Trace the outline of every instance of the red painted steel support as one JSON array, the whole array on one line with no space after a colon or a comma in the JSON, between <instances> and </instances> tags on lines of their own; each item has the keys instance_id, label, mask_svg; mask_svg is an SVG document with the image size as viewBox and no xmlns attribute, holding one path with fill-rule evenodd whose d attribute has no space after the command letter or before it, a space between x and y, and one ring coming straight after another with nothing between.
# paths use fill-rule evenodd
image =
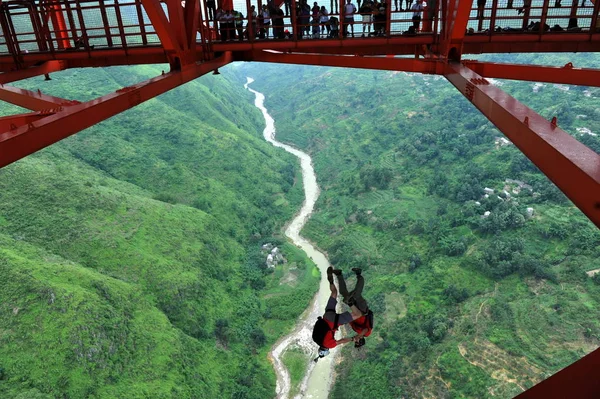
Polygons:
<instances>
[{"instance_id":1,"label":"red painted steel support","mask_svg":"<svg viewBox=\"0 0 600 399\"><path fill-rule=\"evenodd\" d=\"M50 110L42 112L39 112L24 114L13 115L5 117L0 117L0 131L4 132L5 131L14 130L23 125L27 125L34 122L39 120L47 116L55 113L58 109L54 110Z\"/></svg>"},{"instance_id":2,"label":"red painted steel support","mask_svg":"<svg viewBox=\"0 0 600 399\"><path fill-rule=\"evenodd\" d=\"M460 63L447 64L446 78L470 101L532 161L545 175L551 179L596 226L600 227L600 156L567 133L506 93L491 84L485 79Z\"/></svg>"},{"instance_id":3,"label":"red painted steel support","mask_svg":"<svg viewBox=\"0 0 600 399\"><path fill-rule=\"evenodd\" d=\"M199 25L200 7L199 0L186 0L185 5L184 13L186 44L188 49L195 52L196 48L196 38Z\"/></svg>"},{"instance_id":4,"label":"red painted steel support","mask_svg":"<svg viewBox=\"0 0 600 399\"><path fill-rule=\"evenodd\" d=\"M67 27L59 0L52 0L47 2L49 12L57 42L57 47L60 49L65 49L71 47L67 31Z\"/></svg>"},{"instance_id":5,"label":"red painted steel support","mask_svg":"<svg viewBox=\"0 0 600 399\"><path fill-rule=\"evenodd\" d=\"M569 366L555 374L526 391L515 397L515 399L542 399L565 398L590 399L596 399L600 397L600 380L598 377L598 370L600 370L600 348L596 350Z\"/></svg>"},{"instance_id":6,"label":"red painted steel support","mask_svg":"<svg viewBox=\"0 0 600 399\"><path fill-rule=\"evenodd\" d=\"M243 59L247 61L274 62L279 63L314 65L340 67L383 70L417 72L427 74L442 74L444 71L444 64L432 59L400 58L376 57L346 56L307 54L292 54L279 52L265 51L257 51L253 52L244 53Z\"/></svg>"},{"instance_id":7,"label":"red painted steel support","mask_svg":"<svg viewBox=\"0 0 600 399\"><path fill-rule=\"evenodd\" d=\"M77 102L44 94L39 91L35 92L10 86L3 85L5 86L0 86L0 100L28 109L36 111L49 109L64 105L71 105L79 103Z\"/></svg>"},{"instance_id":8,"label":"red painted steel support","mask_svg":"<svg viewBox=\"0 0 600 399\"><path fill-rule=\"evenodd\" d=\"M159 0L141 0L145 10L156 32L160 39L161 43L169 58L172 66L175 62L175 58L181 59L181 53L184 50L178 40L177 32L173 28L166 16Z\"/></svg>"},{"instance_id":9,"label":"red painted steel support","mask_svg":"<svg viewBox=\"0 0 600 399\"><path fill-rule=\"evenodd\" d=\"M600 11L600 1L594 0L591 1L594 3L594 7L591 21L590 30L590 39L592 38L594 33L600 33L599 17Z\"/></svg>"},{"instance_id":10,"label":"red painted steel support","mask_svg":"<svg viewBox=\"0 0 600 399\"><path fill-rule=\"evenodd\" d=\"M391 34L391 17L392 1L390 0L385 0L386 4L385 11L386 15L385 18L385 36L390 38Z\"/></svg>"},{"instance_id":11,"label":"red painted steel support","mask_svg":"<svg viewBox=\"0 0 600 399\"><path fill-rule=\"evenodd\" d=\"M180 0L162 0L167 4L168 16L169 24L175 35L177 42L183 51L188 50L187 35L184 16L183 14L184 8L183 8Z\"/></svg>"},{"instance_id":12,"label":"red painted steel support","mask_svg":"<svg viewBox=\"0 0 600 399\"><path fill-rule=\"evenodd\" d=\"M140 30L141 37L142 39L142 43L145 47L148 43L144 18L142 11L142 7L139 1L136 1L135 3L137 18L138 16L138 22Z\"/></svg>"},{"instance_id":13,"label":"red painted steel support","mask_svg":"<svg viewBox=\"0 0 600 399\"><path fill-rule=\"evenodd\" d=\"M539 34L542 35L544 34L544 27L546 23L548 12L548 11L550 0L543 0L543 5L541 15L540 25L539 30Z\"/></svg>"},{"instance_id":14,"label":"red painted steel support","mask_svg":"<svg viewBox=\"0 0 600 399\"><path fill-rule=\"evenodd\" d=\"M33 67L28 68L0 74L0 84L4 84L29 78L33 77L66 69L68 64L64 61L58 61L54 60L52 61L48 61L39 66Z\"/></svg>"},{"instance_id":15,"label":"red painted steel support","mask_svg":"<svg viewBox=\"0 0 600 399\"><path fill-rule=\"evenodd\" d=\"M464 60L463 64L474 71L478 74L485 77L530 81L579 85L600 87L600 69L575 68L570 64L560 67L509 64L480 62L476 61Z\"/></svg>"},{"instance_id":16,"label":"red painted steel support","mask_svg":"<svg viewBox=\"0 0 600 399\"><path fill-rule=\"evenodd\" d=\"M188 66L179 71L173 71L132 86L121 89L113 93L88 102L68 107L52 115L12 130L0 133L0 167L5 166L97 123L196 78L233 61L233 56L229 52L216 59L202 64Z\"/></svg>"},{"instance_id":17,"label":"red painted steel support","mask_svg":"<svg viewBox=\"0 0 600 399\"><path fill-rule=\"evenodd\" d=\"M125 34L125 29L123 25L123 19L121 13L121 7L118 0L114 0L114 6L115 14L117 21L119 31L119 35L121 39L121 45L124 49L126 53L127 51L128 44L127 42L127 38Z\"/></svg>"},{"instance_id":18,"label":"red painted steel support","mask_svg":"<svg viewBox=\"0 0 600 399\"><path fill-rule=\"evenodd\" d=\"M27 6L32 25L36 39L39 51L48 51L48 46L45 39L43 32L40 14L34 2L30 2Z\"/></svg>"},{"instance_id":19,"label":"red painted steel support","mask_svg":"<svg viewBox=\"0 0 600 399\"><path fill-rule=\"evenodd\" d=\"M292 20L292 32L294 41L297 42L299 37L299 28L297 18L297 7L296 9L297 4L296 0L292 0L291 8L290 12ZM333 13L332 9L329 13Z\"/></svg>"},{"instance_id":20,"label":"red painted steel support","mask_svg":"<svg viewBox=\"0 0 600 399\"><path fill-rule=\"evenodd\" d=\"M443 30L444 34L442 38L442 54L456 60L460 59L460 55L462 54L462 44L465 34L473 2L462 0L446 0L448 6L444 21L443 22Z\"/></svg>"},{"instance_id":21,"label":"red painted steel support","mask_svg":"<svg viewBox=\"0 0 600 399\"><path fill-rule=\"evenodd\" d=\"M107 15L105 1L103 0L99 0L99 6L104 28L104 32L107 42L108 47L112 47L113 45L112 35L108 20L108 16ZM115 5L115 12L118 8L118 5Z\"/></svg>"},{"instance_id":22,"label":"red painted steel support","mask_svg":"<svg viewBox=\"0 0 600 399\"><path fill-rule=\"evenodd\" d=\"M3 8L0 12L0 26L2 30L5 42L5 44L10 55L11 61L14 65L14 69L18 69L21 65L19 54L19 50L13 38L12 30L10 26L10 21L8 18L8 13Z\"/></svg>"}]
</instances>

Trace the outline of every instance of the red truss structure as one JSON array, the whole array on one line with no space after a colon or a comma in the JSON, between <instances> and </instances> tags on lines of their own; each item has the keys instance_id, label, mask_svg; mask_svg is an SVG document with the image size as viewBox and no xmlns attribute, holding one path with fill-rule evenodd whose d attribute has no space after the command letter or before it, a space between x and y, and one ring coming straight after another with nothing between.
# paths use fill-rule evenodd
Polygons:
<instances>
[{"instance_id":1,"label":"red truss structure","mask_svg":"<svg viewBox=\"0 0 600 399\"><path fill-rule=\"evenodd\" d=\"M373 9L367 37L358 37L362 31L363 15L344 15L344 0L330 0L330 21L319 28L328 34L315 33L300 0L264 2L260 0L191 0L0 0L0 26L0 99L20 106L33 112L0 118L0 168L169 90L234 61L272 62L416 72L444 76L558 186L596 225L600 227L600 156L561 129L555 117L550 122L489 82L486 77L591 86L600 86L600 70L576 68L570 63L562 67L504 64L464 60L465 54L529 52L600 52L600 0L519 0L514 5L512 0L427 0L403 11L403 0L384 0ZM84 103L9 86L10 82L71 68L168 63L171 70L154 78ZM524 398L600 398L600 379L596 375L600 365L600 349L595 351L520 395ZM265 5L271 9L272 29L265 32L256 13ZM352 18L356 32L344 34ZM233 9L243 14L230 15L227 11Z\"/></svg>"}]
</instances>

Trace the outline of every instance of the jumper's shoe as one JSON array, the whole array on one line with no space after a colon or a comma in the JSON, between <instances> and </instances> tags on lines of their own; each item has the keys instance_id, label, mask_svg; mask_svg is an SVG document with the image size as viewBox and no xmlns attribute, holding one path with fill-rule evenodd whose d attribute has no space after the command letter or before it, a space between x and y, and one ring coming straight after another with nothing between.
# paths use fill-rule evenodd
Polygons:
<instances>
[{"instance_id":1,"label":"jumper's shoe","mask_svg":"<svg viewBox=\"0 0 600 399\"><path fill-rule=\"evenodd\" d=\"M362 272L362 269L360 268L352 268L352 271L358 276L360 276Z\"/></svg>"},{"instance_id":2,"label":"jumper's shoe","mask_svg":"<svg viewBox=\"0 0 600 399\"><path fill-rule=\"evenodd\" d=\"M330 284L332 284L334 283L333 278L333 269L331 266L327 268L327 278Z\"/></svg>"},{"instance_id":3,"label":"jumper's shoe","mask_svg":"<svg viewBox=\"0 0 600 399\"><path fill-rule=\"evenodd\" d=\"M340 269L333 269L332 272L334 274L337 276L343 275L342 274L342 270Z\"/></svg>"}]
</instances>

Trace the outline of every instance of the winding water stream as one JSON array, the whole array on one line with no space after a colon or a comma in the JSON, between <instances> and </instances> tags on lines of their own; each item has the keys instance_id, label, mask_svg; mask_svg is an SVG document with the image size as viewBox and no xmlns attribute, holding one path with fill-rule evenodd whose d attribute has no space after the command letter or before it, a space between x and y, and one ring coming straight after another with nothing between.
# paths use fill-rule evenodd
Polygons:
<instances>
[{"instance_id":1,"label":"winding water stream","mask_svg":"<svg viewBox=\"0 0 600 399\"><path fill-rule=\"evenodd\" d=\"M255 106L261 110L265 119L266 126L263 132L264 138L275 146L280 147L300 158L305 195L305 200L300 211L286 229L285 234L313 260L321 271L322 277L318 293L300 319L293 332L276 343L271 352L271 356L277 376L276 394L278 399L288 398L290 391L290 378L289 373L282 361L282 357L286 349L295 346L300 348L306 353L316 357L316 346L311 337L313 324L317 317L322 314L329 296L329 285L325 277L329 263L324 254L315 249L312 244L300 235L300 231L310 217L319 194L319 189L310 156L302 151L277 141L274 136L276 132L273 118L269 114L264 105L265 96L247 86L255 80L247 77L247 83L243 86L256 95ZM330 355L322 359L317 364L311 361L307 373L302 382L300 392L295 398L327 398L332 379L333 363L336 357L336 350L332 350Z\"/></svg>"}]
</instances>

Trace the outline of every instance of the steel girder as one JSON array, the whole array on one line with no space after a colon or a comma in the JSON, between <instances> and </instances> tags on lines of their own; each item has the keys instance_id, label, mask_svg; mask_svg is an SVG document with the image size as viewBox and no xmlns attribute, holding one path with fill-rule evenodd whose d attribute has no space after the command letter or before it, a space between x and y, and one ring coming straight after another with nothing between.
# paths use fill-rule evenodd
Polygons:
<instances>
[{"instance_id":1,"label":"steel girder","mask_svg":"<svg viewBox=\"0 0 600 399\"><path fill-rule=\"evenodd\" d=\"M600 348L596 350L526 391L515 397L515 399L548 399L559 398L596 399L600 397L600 380L598 377L598 371L600 368Z\"/></svg>"},{"instance_id":2,"label":"steel girder","mask_svg":"<svg viewBox=\"0 0 600 399\"><path fill-rule=\"evenodd\" d=\"M484 77L508 79L538 82L557 83L600 87L600 70L596 69L576 68L570 63L562 67L541 66L483 62L464 60L461 62L470 69Z\"/></svg>"},{"instance_id":3,"label":"steel girder","mask_svg":"<svg viewBox=\"0 0 600 399\"><path fill-rule=\"evenodd\" d=\"M0 100L2 100L21 107L35 111L36 111L77 104L80 103L77 101L73 101L44 94L41 91L35 92L10 86L2 85L4 86L0 86Z\"/></svg>"},{"instance_id":4,"label":"steel girder","mask_svg":"<svg viewBox=\"0 0 600 399\"><path fill-rule=\"evenodd\" d=\"M315 65L354 68L384 70L397 71L416 72L426 74L442 74L444 70L443 65L433 59L376 57L351 56L318 54L285 53L272 51L256 51L246 53L241 57L247 61L273 62L277 63Z\"/></svg>"},{"instance_id":5,"label":"steel girder","mask_svg":"<svg viewBox=\"0 0 600 399\"><path fill-rule=\"evenodd\" d=\"M4 84L37 76L50 73L59 71L67 68L67 63L64 61L60 61L52 60L45 62L39 66L30 67L30 68L7 72L0 74L0 84Z\"/></svg>"},{"instance_id":6,"label":"steel girder","mask_svg":"<svg viewBox=\"0 0 600 399\"><path fill-rule=\"evenodd\" d=\"M132 86L121 89L115 92L87 102L58 108L53 114L29 123L14 128L0 133L0 168L97 123L165 92L227 64L233 60L231 53L225 53L217 59L199 64L187 66L178 71L173 71ZM36 116L23 115L24 118Z\"/></svg>"},{"instance_id":7,"label":"steel girder","mask_svg":"<svg viewBox=\"0 0 600 399\"><path fill-rule=\"evenodd\" d=\"M547 120L500 89L492 85L484 78L460 63L449 63L444 76L531 160L543 173L551 179L596 226L600 227L600 155L596 153L557 126L557 122Z\"/></svg>"}]
</instances>

